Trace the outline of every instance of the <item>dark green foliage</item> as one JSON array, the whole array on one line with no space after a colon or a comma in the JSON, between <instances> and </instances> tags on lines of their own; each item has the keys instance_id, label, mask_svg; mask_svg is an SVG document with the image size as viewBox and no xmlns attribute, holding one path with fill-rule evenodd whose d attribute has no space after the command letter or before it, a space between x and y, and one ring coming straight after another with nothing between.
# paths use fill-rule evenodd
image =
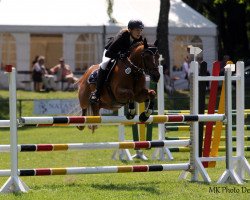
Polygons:
<instances>
[{"instance_id":1,"label":"dark green foliage","mask_svg":"<svg viewBox=\"0 0 250 200\"><path fill-rule=\"evenodd\" d=\"M0 95L0 118L1 120L5 119L9 119L9 103L7 99L3 99Z\"/></svg>"},{"instance_id":2,"label":"dark green foliage","mask_svg":"<svg viewBox=\"0 0 250 200\"><path fill-rule=\"evenodd\" d=\"M224 0L201 0L203 1L195 0L183 0L183 1L202 14L212 21L217 25L218 33L218 54L220 61L224 55L229 55L234 62L240 59L245 60L249 59L250 51L249 43L250 35L250 2L245 0L232 0L228 1Z\"/></svg>"}]
</instances>

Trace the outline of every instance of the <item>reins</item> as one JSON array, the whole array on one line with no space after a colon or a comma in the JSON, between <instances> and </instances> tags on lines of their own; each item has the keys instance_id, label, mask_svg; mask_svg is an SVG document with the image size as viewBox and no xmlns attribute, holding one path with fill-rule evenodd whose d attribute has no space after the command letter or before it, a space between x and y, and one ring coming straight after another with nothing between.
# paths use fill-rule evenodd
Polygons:
<instances>
[{"instance_id":1,"label":"reins","mask_svg":"<svg viewBox=\"0 0 250 200\"><path fill-rule=\"evenodd\" d=\"M156 55L158 51L156 47L148 47L146 50L145 48L141 54L142 62L143 67L139 67L136 65L129 59L125 60L129 63L130 66L125 69L131 68L131 71L129 72L133 72L134 75L139 74L141 75L149 73L152 70L148 70L150 69L148 68L145 60L144 57L145 52L149 52L149 53L154 56L152 57L155 59L155 55ZM131 48L135 48L139 46L139 44L141 44L140 42L136 47L132 46ZM126 65L125 61L121 60L125 65ZM155 60L153 61L155 62Z\"/></svg>"}]
</instances>

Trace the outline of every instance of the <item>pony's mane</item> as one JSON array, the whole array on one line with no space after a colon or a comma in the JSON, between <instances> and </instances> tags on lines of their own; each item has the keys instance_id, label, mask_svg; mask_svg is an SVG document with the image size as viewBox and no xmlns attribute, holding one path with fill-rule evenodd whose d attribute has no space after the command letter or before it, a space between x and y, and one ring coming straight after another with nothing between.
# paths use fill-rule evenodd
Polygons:
<instances>
[{"instance_id":1,"label":"pony's mane","mask_svg":"<svg viewBox=\"0 0 250 200\"><path fill-rule=\"evenodd\" d=\"M139 46L143 45L143 43L144 42L141 41L137 42L130 47L130 51L132 51L138 47Z\"/></svg>"}]
</instances>

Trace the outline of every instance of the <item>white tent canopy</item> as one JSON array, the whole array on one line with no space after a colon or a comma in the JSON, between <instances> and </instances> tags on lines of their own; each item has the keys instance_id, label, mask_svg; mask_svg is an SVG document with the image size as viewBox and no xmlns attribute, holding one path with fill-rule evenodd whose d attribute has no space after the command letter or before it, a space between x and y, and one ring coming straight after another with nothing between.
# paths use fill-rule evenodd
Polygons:
<instances>
[{"instance_id":1,"label":"white tent canopy","mask_svg":"<svg viewBox=\"0 0 250 200\"><path fill-rule=\"evenodd\" d=\"M2 0L0 3L0 23L1 31L14 30L18 27L18 31L27 31L27 27L30 27L28 31L41 31L40 27L51 27L43 30L46 32L53 32L53 30L59 27L68 27L67 32L75 31L77 28L89 26L95 27L97 26L110 25L107 13L107 0L70 0L72 1L64 0ZM115 26L126 26L130 18L140 19L144 22L146 27L157 27L160 7L160 0L114 0L113 17L117 20L117 24L112 24ZM169 16L169 22L170 32L178 30L181 28L190 29L194 28L197 34L216 35L216 25L211 22L186 4L179 0L171 0L171 6Z\"/></svg>"},{"instance_id":2,"label":"white tent canopy","mask_svg":"<svg viewBox=\"0 0 250 200\"><path fill-rule=\"evenodd\" d=\"M0 49L1 47L1 33L11 33L15 39L16 55L16 65L19 70L30 70L30 63L32 55L31 42L32 35L60 35L62 39L62 43L63 55L65 59L74 69L75 65L75 42L79 35L84 34L95 35L96 53L95 58L95 62L99 62L101 58L103 47L105 39L113 35L122 27L126 27L129 19L141 19L145 25L144 34L151 43L156 39L156 30L158 22L160 7L160 0L114 0L112 16L118 23L110 23L107 11L107 0L12 0L0 0ZM203 58L208 64L208 69L210 69L213 61L216 59L216 35L217 37L216 25L180 0L170 0L171 4L169 16L169 34L170 66L173 66L176 60L182 61L183 56L178 49L173 48L176 43L176 38L184 36L189 37L197 36L202 43L203 53ZM189 41L184 38L185 42L179 42L182 50ZM179 58L175 59L175 54L179 54ZM172 73L172 68L170 67L170 73Z\"/></svg>"}]
</instances>

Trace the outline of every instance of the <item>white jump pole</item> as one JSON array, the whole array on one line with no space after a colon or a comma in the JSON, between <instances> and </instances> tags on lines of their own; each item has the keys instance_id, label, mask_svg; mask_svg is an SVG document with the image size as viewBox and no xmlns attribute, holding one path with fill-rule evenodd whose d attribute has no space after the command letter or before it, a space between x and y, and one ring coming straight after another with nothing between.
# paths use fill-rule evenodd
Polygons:
<instances>
[{"instance_id":1,"label":"white jump pole","mask_svg":"<svg viewBox=\"0 0 250 200\"><path fill-rule=\"evenodd\" d=\"M22 191L20 192L27 192L29 189L27 185L19 178L18 173L18 148L17 143L18 139L17 134L17 117L16 112L17 114L16 101L16 70L14 67L13 69L11 65L6 67L6 71L9 72L9 100L10 120L10 140L11 150L10 148L11 154L11 173L9 178L0 190L0 193L6 193L10 192L10 193Z\"/></svg>"},{"instance_id":2,"label":"white jump pole","mask_svg":"<svg viewBox=\"0 0 250 200\"><path fill-rule=\"evenodd\" d=\"M241 158L241 159L237 161L237 166L236 170L239 177L243 180L244 180L244 176L246 171L250 177L250 166L246 158L245 159L244 144L244 134L245 136L244 129L244 125L245 117L244 119L245 97L245 90L244 85L245 87L244 78L244 62L240 61L239 60L236 64L236 75L241 78L240 79L236 81L236 103L237 101L236 108L237 117L236 120L236 129L237 135L236 146L237 150L236 152L237 156Z\"/></svg>"},{"instance_id":3,"label":"white jump pole","mask_svg":"<svg viewBox=\"0 0 250 200\"><path fill-rule=\"evenodd\" d=\"M196 121L191 123L190 130L190 138L191 142L190 151L190 163L191 181L193 182L197 182L198 180L198 174L200 173L205 183L206 182L210 184L211 180L207 172L203 166L199 156L199 138L198 131L199 133L198 121ZM190 95L191 99L190 100L190 113L194 115L198 115L198 111L199 103L198 99L199 93L198 87L199 83L198 67L198 62L191 62L191 66L190 71L191 69L190 78L190 89L191 87ZM183 171L185 172L182 172L179 178L179 179L183 179L187 177L187 172Z\"/></svg>"},{"instance_id":4,"label":"white jump pole","mask_svg":"<svg viewBox=\"0 0 250 200\"><path fill-rule=\"evenodd\" d=\"M0 127L10 127L10 120L0 120Z\"/></svg>"},{"instance_id":5,"label":"white jump pole","mask_svg":"<svg viewBox=\"0 0 250 200\"><path fill-rule=\"evenodd\" d=\"M233 158L232 143L232 93L231 85L232 83L231 76L232 70L231 72L231 67L236 65L231 64L228 64L225 68L225 98L225 104L226 112L225 110L226 120L226 165L226 169L225 171L220 178L219 177L218 183L234 183L241 184L243 183L241 179L236 173L235 173L232 156Z\"/></svg>"},{"instance_id":6,"label":"white jump pole","mask_svg":"<svg viewBox=\"0 0 250 200\"><path fill-rule=\"evenodd\" d=\"M165 110L164 101L164 81L163 66L161 65L159 65L159 69L160 77L159 81L157 85L157 97L158 111L158 115L164 115L164 108ZM152 159L156 159L158 154L158 159L161 160L165 160L165 154L167 154L169 160L173 160L173 157L169 149L165 147L164 148L160 148L155 150L152 156ZM159 123L158 126L158 139L161 140L165 140L165 127L164 123Z\"/></svg>"},{"instance_id":7,"label":"white jump pole","mask_svg":"<svg viewBox=\"0 0 250 200\"><path fill-rule=\"evenodd\" d=\"M132 161L133 159L128 149L119 149L115 151L114 152L112 156L112 159L115 160L117 160L117 156L118 156L120 160L127 160ZM119 142L124 142L125 140L125 127L124 125L120 125L118 126L119 136ZM118 116L124 116L124 107L123 107L118 110Z\"/></svg>"}]
</instances>

